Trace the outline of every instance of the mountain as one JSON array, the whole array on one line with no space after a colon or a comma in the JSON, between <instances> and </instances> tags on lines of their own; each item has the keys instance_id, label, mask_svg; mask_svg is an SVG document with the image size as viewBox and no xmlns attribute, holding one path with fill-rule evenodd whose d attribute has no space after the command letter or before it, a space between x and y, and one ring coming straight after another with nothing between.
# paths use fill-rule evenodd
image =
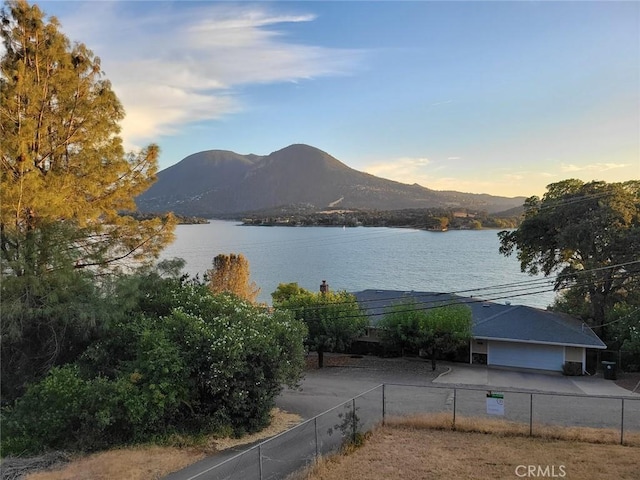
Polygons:
<instances>
[{"instance_id":1,"label":"mountain","mask_svg":"<svg viewBox=\"0 0 640 480\"><path fill-rule=\"evenodd\" d=\"M524 197L510 198L479 194L432 190L416 184L410 185L378 177L352 169L327 153L309 145L295 144L265 156L238 154L230 151L214 150L197 153L158 173L156 183L135 200L140 212L160 212L171 211L182 215L212 217L284 206L305 204L311 209L320 210L329 207L388 210L411 208L469 208L494 213L523 205Z\"/></svg>"}]
</instances>

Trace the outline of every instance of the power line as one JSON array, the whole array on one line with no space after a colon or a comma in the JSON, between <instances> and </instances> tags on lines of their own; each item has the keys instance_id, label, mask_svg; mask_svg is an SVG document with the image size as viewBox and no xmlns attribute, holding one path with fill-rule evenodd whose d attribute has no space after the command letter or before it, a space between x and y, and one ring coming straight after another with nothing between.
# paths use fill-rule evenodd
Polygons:
<instances>
[{"instance_id":1,"label":"power line","mask_svg":"<svg viewBox=\"0 0 640 480\"><path fill-rule=\"evenodd\" d=\"M505 298L510 298L506 295L518 293L513 296L524 296L520 292L525 292L530 289L538 289L555 284L555 280L551 278L542 278L517 282L513 282L491 286L480 287L471 289L460 290L456 290L448 292L423 292L429 295L457 295L463 293L479 292L488 291L487 295L505 295L496 297L496 299ZM600 267L576 272L578 276L600 271L620 268L631 265L640 264L640 260L637 260L604 267ZM360 304L366 304L372 302L388 301L406 299L406 293L395 296L373 299L364 299L358 302ZM574 287L582 287L594 284L593 280L585 279L587 281L577 282L572 285ZM635 277L639 272L629 272L617 279L624 280ZM547 293L556 289L554 288L541 290L530 293L532 295L542 293ZM343 302L335 302L328 304L333 306L352 303L348 301ZM438 302L438 300L432 300L418 303L431 303ZM497 289L498 291L490 292Z\"/></svg>"},{"instance_id":2,"label":"power line","mask_svg":"<svg viewBox=\"0 0 640 480\"><path fill-rule=\"evenodd\" d=\"M543 288L542 286L530 286L491 294L492 296L480 298L468 297L462 297L446 300L434 298L417 302L413 302L404 310L394 310L398 313L405 313L428 310L441 307L454 305L474 303L481 303L533 295L550 292L556 289ZM277 307L279 308L291 311L298 311L308 309L319 311L342 305L355 303L351 301L338 302L302 307ZM393 300L406 300L409 298L405 295L402 296L363 300L364 301L355 301L361 308L363 303L379 302L386 302L389 307L394 305L388 303ZM413 292L419 294L414 298L420 298L420 293L423 293L423 297L428 295L434 297L458 296L453 292L440 293L418 292ZM387 314L387 312L370 312L365 314L369 317L382 316ZM341 319L358 318L361 315L339 315L335 318ZM581 287L592 285L593 281L588 281L575 285ZM635 277L635 273L631 273L626 276L621 278L624 280ZM395 303L401 308L402 304Z\"/></svg>"},{"instance_id":3,"label":"power line","mask_svg":"<svg viewBox=\"0 0 640 480\"><path fill-rule=\"evenodd\" d=\"M636 308L635 310L617 319L607 323L600 325L590 327L593 328L599 328L614 324L627 318L629 318L633 315L640 312L640 308Z\"/></svg>"}]
</instances>

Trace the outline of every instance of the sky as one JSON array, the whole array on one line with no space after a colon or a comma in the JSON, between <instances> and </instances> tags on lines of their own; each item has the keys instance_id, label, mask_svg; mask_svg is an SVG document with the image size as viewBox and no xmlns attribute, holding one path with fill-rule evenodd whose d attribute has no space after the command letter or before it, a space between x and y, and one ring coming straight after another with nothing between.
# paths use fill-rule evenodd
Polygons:
<instances>
[{"instance_id":1,"label":"sky","mask_svg":"<svg viewBox=\"0 0 640 480\"><path fill-rule=\"evenodd\" d=\"M257 2L171 1L45 1L35 2L48 15L56 15L69 39L86 44L102 60L102 68L128 113L121 132L128 150L155 143L161 147L160 168L164 169L197 152L216 149L265 155L295 143L306 143L327 152L352 168L390 179L435 189L510 196L543 195L546 185L569 178L615 182L640 178L640 2L458 1L307 1Z\"/></svg>"}]
</instances>

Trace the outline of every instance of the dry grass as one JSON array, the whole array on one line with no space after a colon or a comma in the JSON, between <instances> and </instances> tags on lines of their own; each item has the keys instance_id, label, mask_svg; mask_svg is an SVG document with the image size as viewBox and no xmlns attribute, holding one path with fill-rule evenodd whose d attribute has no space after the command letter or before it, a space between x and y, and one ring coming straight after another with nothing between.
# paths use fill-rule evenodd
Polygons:
<instances>
[{"instance_id":1,"label":"dry grass","mask_svg":"<svg viewBox=\"0 0 640 480\"><path fill-rule=\"evenodd\" d=\"M66 465L62 469L35 473L26 477L27 480L80 480L93 479L97 480L120 479L158 479L174 471L178 470L204 458L206 454L200 449L183 449L172 447L149 446L106 451L79 458Z\"/></svg>"},{"instance_id":2,"label":"dry grass","mask_svg":"<svg viewBox=\"0 0 640 480\"><path fill-rule=\"evenodd\" d=\"M535 437L525 437L517 432L509 431L508 426L477 420L473 423L461 423L460 428L479 428L492 434L468 431L451 431L451 418L447 418L449 427L442 423L444 418L423 418L413 417L409 419L396 419L375 430L364 446L345 455L337 455L322 460L309 469L289 478L312 480L373 479L401 478L405 480L422 479L459 479L518 478L517 473L527 473L526 467L546 469L546 476L600 480L605 478L625 480L637 479L640 447L591 443Z\"/></svg>"},{"instance_id":3,"label":"dry grass","mask_svg":"<svg viewBox=\"0 0 640 480\"><path fill-rule=\"evenodd\" d=\"M290 428L301 421L301 416L274 409L270 426L258 433L240 438L211 438L201 446L185 448L152 446L126 448L97 453L77 458L60 469L34 473L25 477L25 480L143 480L158 479L170 473L181 469L217 451L267 438Z\"/></svg>"},{"instance_id":4,"label":"dry grass","mask_svg":"<svg viewBox=\"0 0 640 480\"><path fill-rule=\"evenodd\" d=\"M386 424L392 426L400 426L408 428L443 430L454 430L460 432L471 432L489 434L501 436L529 436L529 425L505 420L475 417L456 417L455 429L453 427L451 413L444 413L409 416L405 417L393 417L386 420ZM616 429L593 428L589 427L571 427L534 424L533 434L535 438L606 444L615 444L620 442L620 430ZM627 431L624 435L624 445L640 447L640 433Z\"/></svg>"}]
</instances>

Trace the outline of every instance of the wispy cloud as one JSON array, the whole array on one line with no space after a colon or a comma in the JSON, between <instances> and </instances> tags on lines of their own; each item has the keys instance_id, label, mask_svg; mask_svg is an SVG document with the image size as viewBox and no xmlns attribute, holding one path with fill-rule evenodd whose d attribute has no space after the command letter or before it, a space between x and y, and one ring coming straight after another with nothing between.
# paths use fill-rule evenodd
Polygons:
<instances>
[{"instance_id":1,"label":"wispy cloud","mask_svg":"<svg viewBox=\"0 0 640 480\"><path fill-rule=\"evenodd\" d=\"M425 157L401 157L389 161L373 163L364 168L365 172L378 176L409 184L421 183L417 180L426 178L426 173L424 167L431 164L430 160Z\"/></svg>"},{"instance_id":2,"label":"wispy cloud","mask_svg":"<svg viewBox=\"0 0 640 480\"><path fill-rule=\"evenodd\" d=\"M561 164L561 171L565 173L580 172L603 172L616 169L625 168L631 166L630 164L612 163L597 163L595 164L580 165L572 164Z\"/></svg>"},{"instance_id":3,"label":"wispy cloud","mask_svg":"<svg viewBox=\"0 0 640 480\"><path fill-rule=\"evenodd\" d=\"M126 109L127 117L123 125L123 136L127 144L132 145L152 140L158 136L175 134L188 123L217 119L247 109L241 98L241 88L248 85L296 81L330 75L348 74L362 57L362 51L338 49L296 43L277 29L287 23L311 22L315 17L310 14L282 14L265 5L202 4L192 3L189 8L171 3L154 3L151 9L137 2L88 2L79 4L74 13L60 18L64 32L72 39L84 42L101 57L103 68Z\"/></svg>"}]
</instances>

